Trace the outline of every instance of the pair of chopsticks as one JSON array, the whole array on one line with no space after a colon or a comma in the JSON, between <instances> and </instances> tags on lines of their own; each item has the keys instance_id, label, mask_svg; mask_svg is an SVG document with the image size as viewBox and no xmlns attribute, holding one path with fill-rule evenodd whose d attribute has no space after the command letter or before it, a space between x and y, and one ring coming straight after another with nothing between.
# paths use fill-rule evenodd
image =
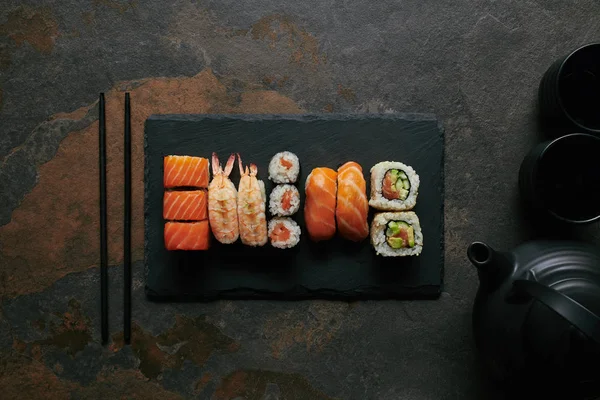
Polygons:
<instances>
[{"instance_id":1,"label":"pair of chopsticks","mask_svg":"<svg viewBox=\"0 0 600 400\"><path fill-rule=\"evenodd\" d=\"M124 204L124 318L124 340L126 344L130 344L131 332L131 122L130 97L129 93L125 93L124 126L124 191L125 195ZM106 189L106 129L105 100L104 93L100 93L99 102L99 158L100 180L100 224L101 294L101 333L103 345L108 342L108 257L107 234L107 212Z\"/></svg>"}]
</instances>

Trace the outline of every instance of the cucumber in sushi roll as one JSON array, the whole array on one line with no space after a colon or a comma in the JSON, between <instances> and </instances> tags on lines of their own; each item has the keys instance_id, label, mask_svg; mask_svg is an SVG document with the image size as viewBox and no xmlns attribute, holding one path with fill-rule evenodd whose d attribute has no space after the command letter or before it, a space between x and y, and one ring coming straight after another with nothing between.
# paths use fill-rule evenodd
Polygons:
<instances>
[{"instance_id":1,"label":"cucumber in sushi roll","mask_svg":"<svg viewBox=\"0 0 600 400\"><path fill-rule=\"evenodd\" d=\"M374 165L371 169L371 193L369 205L376 209L386 211L400 211L411 210L416 204L420 181L419 176L412 167L400 162L385 161Z\"/></svg>"},{"instance_id":2,"label":"cucumber in sushi roll","mask_svg":"<svg viewBox=\"0 0 600 400\"><path fill-rule=\"evenodd\" d=\"M408 256L417 256L421 253L423 245L423 237L418 216L411 210L406 212L385 212L376 214L371 224L371 231L370 236L373 247L377 254L385 257Z\"/></svg>"}]
</instances>

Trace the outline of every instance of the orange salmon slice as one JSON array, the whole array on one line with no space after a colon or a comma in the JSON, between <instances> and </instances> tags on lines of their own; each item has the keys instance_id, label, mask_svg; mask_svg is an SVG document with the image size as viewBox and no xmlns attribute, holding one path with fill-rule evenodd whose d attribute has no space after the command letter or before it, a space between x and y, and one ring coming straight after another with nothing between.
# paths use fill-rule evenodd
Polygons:
<instances>
[{"instance_id":1,"label":"orange salmon slice","mask_svg":"<svg viewBox=\"0 0 600 400\"><path fill-rule=\"evenodd\" d=\"M337 179L338 187L337 196L336 219L339 234L346 239L357 242L361 241L368 237L369 231L368 220L368 200L366 194L366 182L363 175L361 166L357 163L351 161L346 163L338 169L338 175Z\"/></svg>"},{"instance_id":2,"label":"orange salmon slice","mask_svg":"<svg viewBox=\"0 0 600 400\"><path fill-rule=\"evenodd\" d=\"M164 230L164 237L165 245L167 250L186 250L190 251L199 250L208 250L210 246L210 230L208 220L190 223L184 222L166 222Z\"/></svg>"},{"instance_id":3,"label":"orange salmon slice","mask_svg":"<svg viewBox=\"0 0 600 400\"><path fill-rule=\"evenodd\" d=\"M209 181L209 162L207 158L188 156L169 155L164 157L164 188L186 187L207 188Z\"/></svg>"},{"instance_id":4,"label":"orange salmon slice","mask_svg":"<svg viewBox=\"0 0 600 400\"><path fill-rule=\"evenodd\" d=\"M201 190L195 191L168 191L164 193L163 206L163 218L166 220L193 221L201 221L208 218L207 195L205 191Z\"/></svg>"},{"instance_id":5,"label":"orange salmon slice","mask_svg":"<svg viewBox=\"0 0 600 400\"><path fill-rule=\"evenodd\" d=\"M337 182L336 184L337 172L329 168L320 167L312 170L306 182L306 196L304 208L304 215L307 231L310 238L314 241L322 241L331 239L335 235L336 229L335 215Z\"/></svg>"}]
</instances>

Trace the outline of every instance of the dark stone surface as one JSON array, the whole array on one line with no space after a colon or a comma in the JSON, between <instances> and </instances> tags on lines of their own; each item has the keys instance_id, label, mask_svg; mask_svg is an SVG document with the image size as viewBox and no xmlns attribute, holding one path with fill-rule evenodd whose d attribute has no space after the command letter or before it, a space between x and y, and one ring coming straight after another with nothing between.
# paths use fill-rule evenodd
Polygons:
<instances>
[{"instance_id":1,"label":"dark stone surface","mask_svg":"<svg viewBox=\"0 0 600 400\"><path fill-rule=\"evenodd\" d=\"M155 115L146 120L144 136L145 150L144 183L144 256L146 268L146 293L151 300L276 299L322 299L343 300L436 298L440 295L443 281L443 173L444 135L439 122L430 114L342 114L270 116L258 115L231 116ZM244 167L253 163L257 168L257 178L264 183L267 199L275 186L268 178L268 167L272 157L280 151L290 151L299 157L300 169L295 185L299 188L301 205L305 204L304 185L313 168L322 167L337 168L350 160L362 165L368 199L371 187L369 171L373 165L386 160L400 160L416 170L420 178L416 205L412 210L418 217L423 238L423 250L418 257L381 257L376 255L368 237L358 243L338 237L317 244L308 239L303 206L291 218L297 222L301 232L299 243L292 249L281 251L268 244L258 248L243 245L240 240L233 244L223 245L213 238L209 251L192 252L168 251L165 246L165 221L163 217L164 174L163 161L167 155L188 155L209 158L214 151L224 164L230 154L239 153ZM239 160L228 177L238 187L240 181ZM377 210L369 207L369 224ZM270 219L267 200L266 215Z\"/></svg>"},{"instance_id":2,"label":"dark stone surface","mask_svg":"<svg viewBox=\"0 0 600 400\"><path fill-rule=\"evenodd\" d=\"M552 61L584 43L600 39L600 4L595 1L383 1L375 2L341 1L307 2L258 0L245 2L180 0L169 3L137 0L31 1L3 0L0 9L0 381L4 398L83 398L127 396L173 398L215 398L472 399L500 397L479 373L470 327L470 312L478 279L464 256L467 245L476 238L504 250L536 234L518 205L517 174L520 160L540 136L535 105L538 81ZM435 113L446 130L445 291L438 301L298 302L220 302L205 304L154 304L144 300L141 262L134 269L134 340L131 347L122 347L121 312L121 165L119 100L126 88L132 92L134 151L134 258L141 261L142 231L141 182L143 119L152 112L266 113L399 111ZM105 348L100 345L98 279L95 102L100 91L106 91L109 114L109 205L111 267L111 344ZM596 224L580 232L585 241L600 242Z\"/></svg>"}]
</instances>

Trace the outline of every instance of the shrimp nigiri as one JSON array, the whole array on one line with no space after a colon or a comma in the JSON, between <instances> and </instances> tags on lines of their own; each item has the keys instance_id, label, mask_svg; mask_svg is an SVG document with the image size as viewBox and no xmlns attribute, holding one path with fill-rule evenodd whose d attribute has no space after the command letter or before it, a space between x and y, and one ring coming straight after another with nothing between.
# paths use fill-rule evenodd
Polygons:
<instances>
[{"instance_id":1,"label":"shrimp nigiri","mask_svg":"<svg viewBox=\"0 0 600 400\"><path fill-rule=\"evenodd\" d=\"M239 224L240 237L243 244L251 246L262 246L267 243L268 235L266 216L265 212L266 204L266 196L264 182L256 178L257 172L257 168L255 164L250 164L250 168L243 168L240 155L238 154L238 159L241 178L239 184L237 209Z\"/></svg>"},{"instance_id":2,"label":"shrimp nigiri","mask_svg":"<svg viewBox=\"0 0 600 400\"><path fill-rule=\"evenodd\" d=\"M239 231L237 211L237 199L238 195L235 186L229 177L235 162L235 155L231 154L223 171L216 153L212 153L212 164L213 178L208 188L208 210L210 226L213 234L218 241L224 244L229 244L235 242L239 236Z\"/></svg>"}]
</instances>

